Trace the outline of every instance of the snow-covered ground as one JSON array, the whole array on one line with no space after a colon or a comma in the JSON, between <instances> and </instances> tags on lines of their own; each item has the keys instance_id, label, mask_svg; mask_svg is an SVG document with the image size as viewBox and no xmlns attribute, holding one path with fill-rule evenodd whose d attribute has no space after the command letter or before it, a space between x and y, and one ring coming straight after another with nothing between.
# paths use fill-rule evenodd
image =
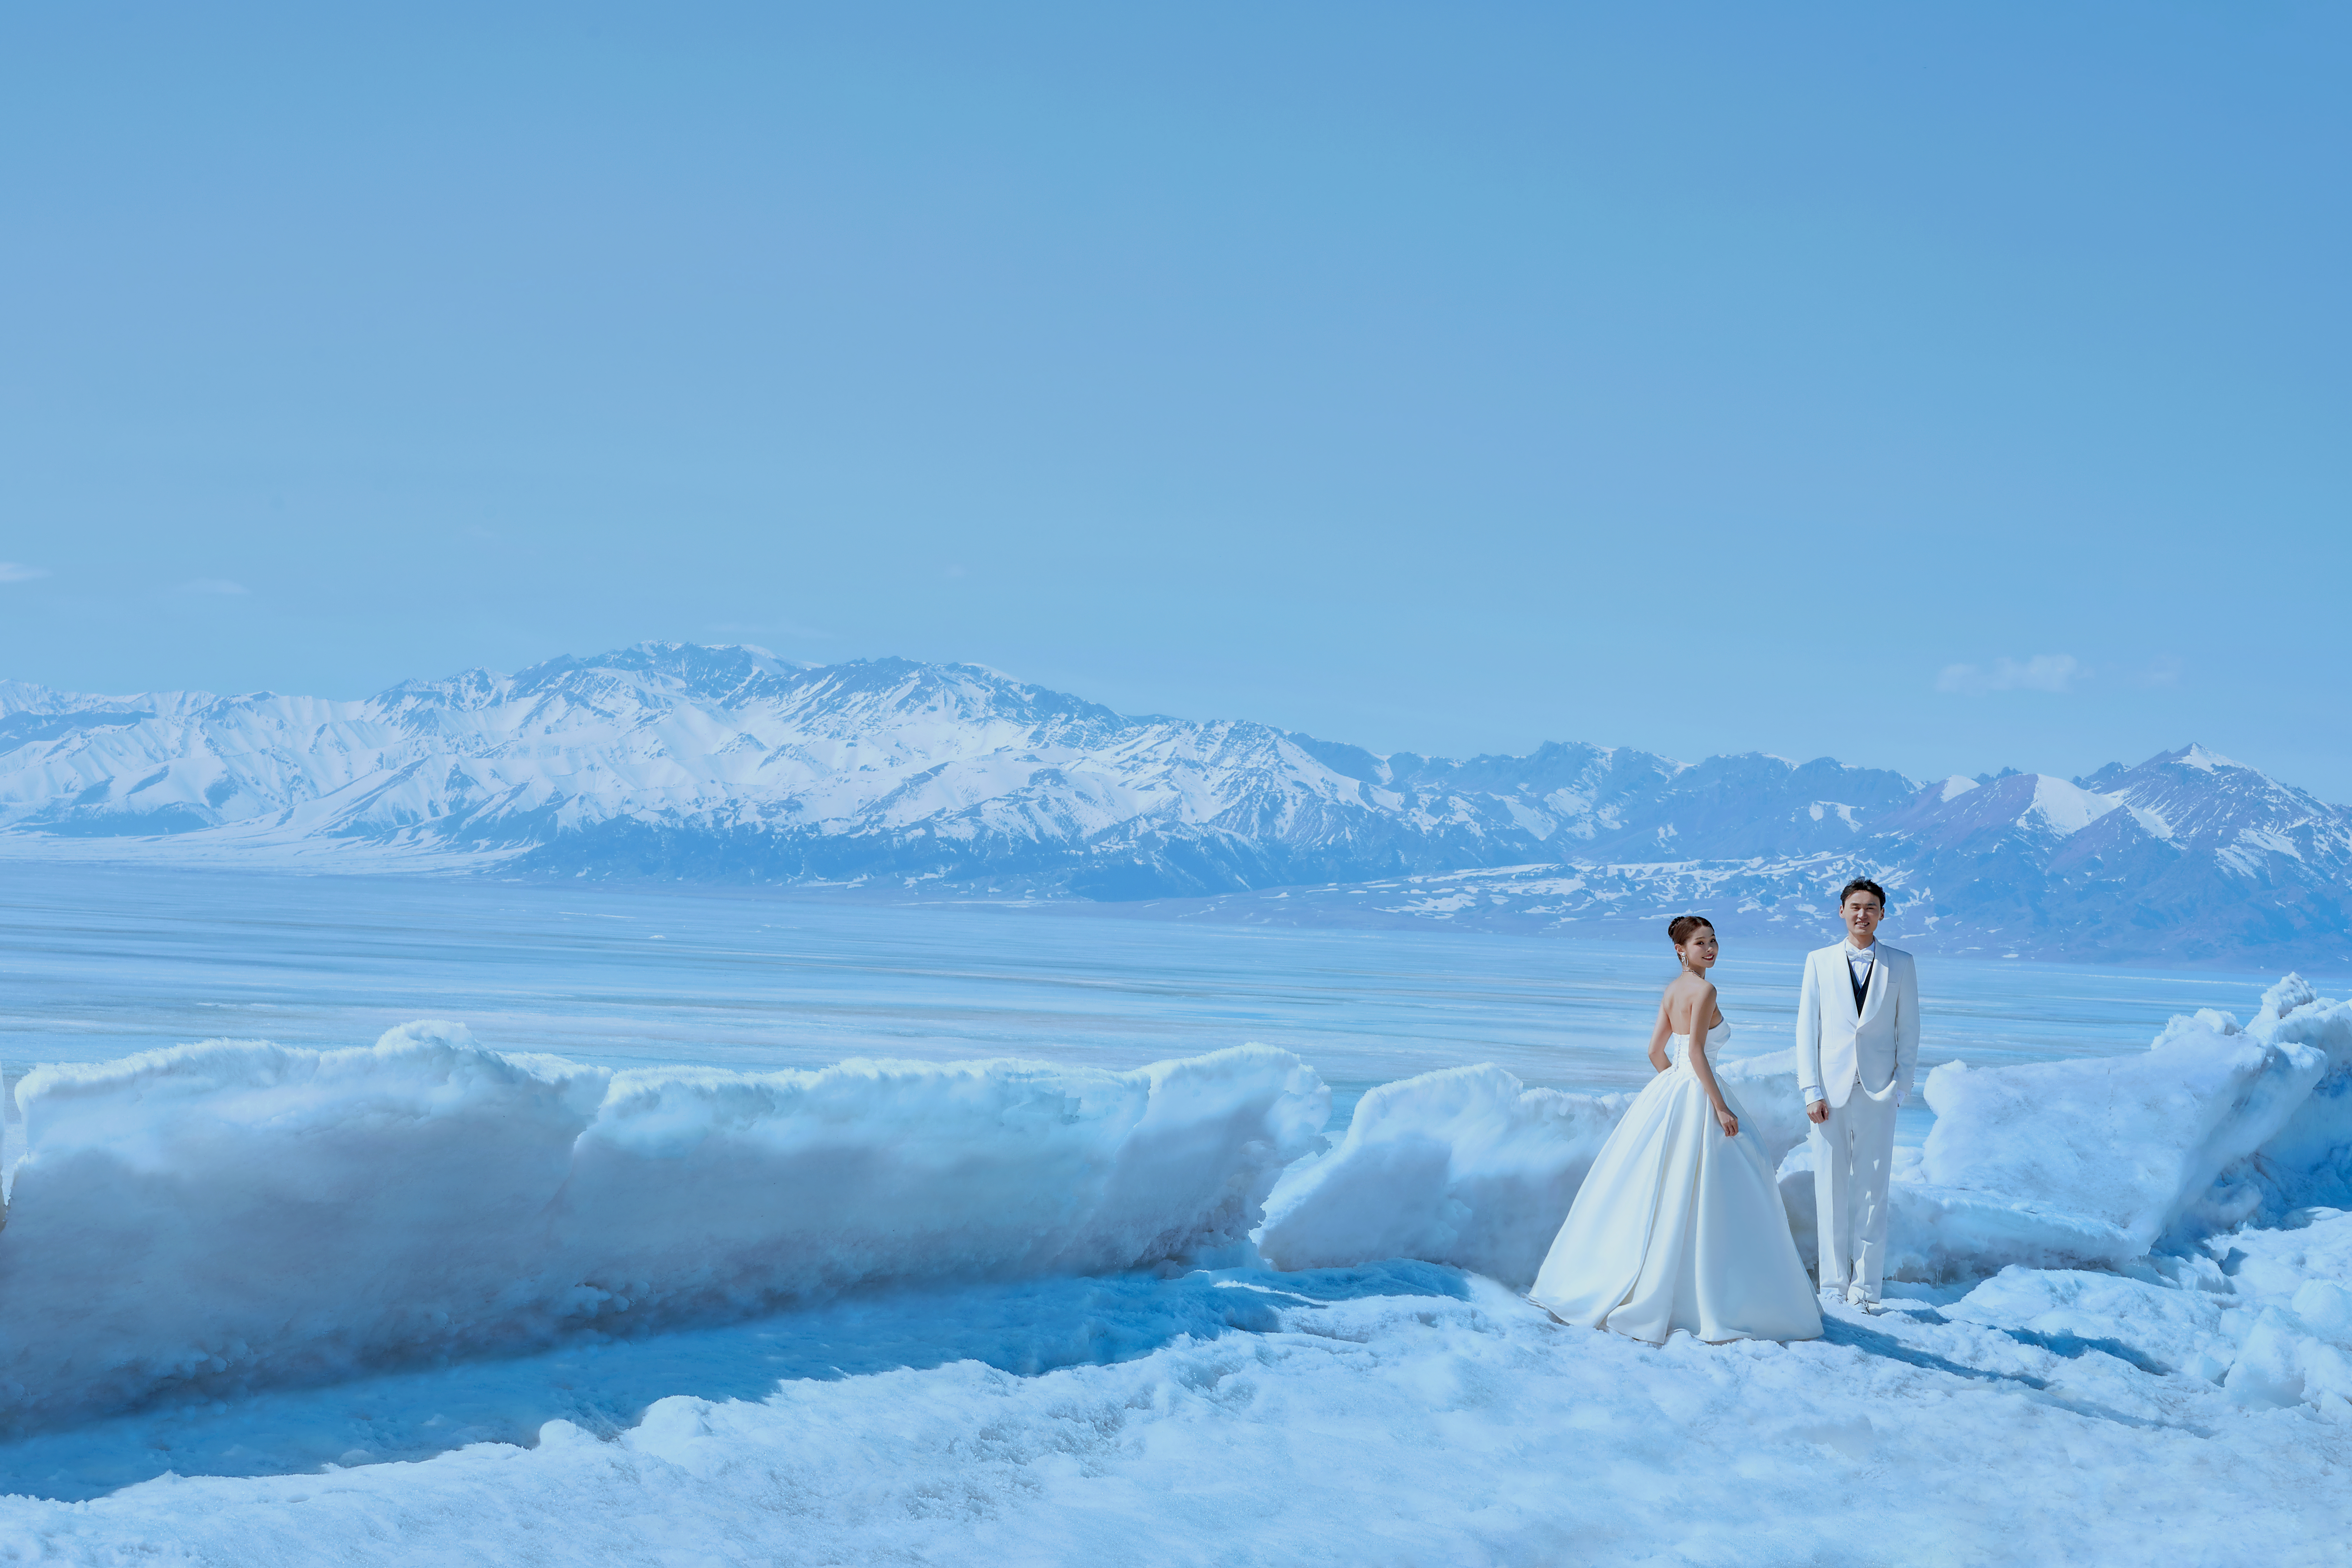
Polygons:
<instances>
[{"instance_id":1,"label":"snow-covered ground","mask_svg":"<svg viewBox=\"0 0 2352 1568\"><path fill-rule=\"evenodd\" d=\"M1420 1265L1288 1276L1243 1271L923 1293L640 1346L605 1346L467 1371L423 1373L60 1438L79 1464L166 1441L195 1468L301 1470L235 1479L154 1479L84 1503L12 1499L0 1507L0 1551L17 1562L271 1563L2340 1563L2352 1489L2352 1424L2306 1404L2246 1405L2176 1355L2231 1298L2100 1275L2003 1276L1956 1301L1925 1288L1874 1319L1835 1309L1821 1342L1707 1347L1680 1335L1661 1349L1557 1325L1493 1281ZM2349 1218L2255 1240L2264 1256L2298 1247L2342 1274ZM413 1463L379 1457L431 1447L435 1436L468 1444ZM615 1424L614 1406L670 1392Z\"/></svg>"},{"instance_id":2,"label":"snow-covered ground","mask_svg":"<svg viewBox=\"0 0 2352 1568\"><path fill-rule=\"evenodd\" d=\"M268 1563L2342 1563L2352 1519L2352 1008L2293 978L2141 1031L2138 1046L2027 1062L1999 1049L1941 1064L1925 1085L1935 1112L1900 1172L1892 1311L1834 1310L1820 1342L1652 1347L1557 1325L1517 1296L1623 1099L1610 1084L1535 1088L1496 1065L1405 1073L1315 1139L1328 1101L1309 1050L1233 1049L1164 1064L937 1061L734 1070L505 1055L449 1026L397 1027L372 1048L217 1044L27 1075L0 1276L0 1561ZM1789 1065L1769 1051L1726 1068L1782 1169L1794 1232L1811 1223ZM123 942L60 927L46 952ZM1160 982L1138 1012L1202 992Z\"/></svg>"}]
</instances>

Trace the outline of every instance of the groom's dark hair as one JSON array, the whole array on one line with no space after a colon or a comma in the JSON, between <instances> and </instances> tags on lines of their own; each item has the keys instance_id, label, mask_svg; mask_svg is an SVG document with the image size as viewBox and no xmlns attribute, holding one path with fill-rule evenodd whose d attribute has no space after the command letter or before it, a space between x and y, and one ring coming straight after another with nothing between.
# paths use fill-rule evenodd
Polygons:
<instances>
[{"instance_id":1,"label":"groom's dark hair","mask_svg":"<svg viewBox=\"0 0 2352 1568\"><path fill-rule=\"evenodd\" d=\"M1865 878L1857 878L1848 882L1842 890L1839 904L1841 909L1851 896L1858 891L1867 892L1876 897L1882 909L1887 909L1888 900L1884 889L1874 880Z\"/></svg>"}]
</instances>

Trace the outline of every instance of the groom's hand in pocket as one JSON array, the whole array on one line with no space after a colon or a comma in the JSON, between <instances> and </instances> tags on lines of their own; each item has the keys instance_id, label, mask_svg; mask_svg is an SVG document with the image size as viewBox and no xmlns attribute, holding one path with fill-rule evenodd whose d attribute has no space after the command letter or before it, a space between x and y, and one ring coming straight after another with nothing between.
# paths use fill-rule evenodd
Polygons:
<instances>
[{"instance_id":1,"label":"groom's hand in pocket","mask_svg":"<svg viewBox=\"0 0 2352 1568\"><path fill-rule=\"evenodd\" d=\"M1809 1103L1806 1109L1806 1114L1811 1121L1816 1124L1825 1123L1829 1114L1829 1108L1824 1100L1813 1100Z\"/></svg>"}]
</instances>

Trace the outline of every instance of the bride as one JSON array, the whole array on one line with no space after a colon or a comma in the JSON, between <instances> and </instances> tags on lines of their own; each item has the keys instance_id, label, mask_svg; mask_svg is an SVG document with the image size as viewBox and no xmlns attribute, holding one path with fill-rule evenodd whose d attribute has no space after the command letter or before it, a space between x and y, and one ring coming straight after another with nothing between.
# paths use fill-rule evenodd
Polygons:
<instances>
[{"instance_id":1,"label":"bride","mask_svg":"<svg viewBox=\"0 0 2352 1568\"><path fill-rule=\"evenodd\" d=\"M1648 1052L1658 1075L1634 1100L1594 1161L1530 1290L1530 1299L1566 1323L1610 1330L1656 1344L1678 1328L1711 1342L1744 1338L1783 1341L1816 1338L1822 1332L1819 1305L1792 1240L1775 1177L1754 1132L1741 1136L1739 1107L1715 1076L1710 1058L1729 1035L1706 973L1718 957L1716 931L1705 918L1685 915L1668 927L1684 970L1664 991Z\"/></svg>"}]
</instances>

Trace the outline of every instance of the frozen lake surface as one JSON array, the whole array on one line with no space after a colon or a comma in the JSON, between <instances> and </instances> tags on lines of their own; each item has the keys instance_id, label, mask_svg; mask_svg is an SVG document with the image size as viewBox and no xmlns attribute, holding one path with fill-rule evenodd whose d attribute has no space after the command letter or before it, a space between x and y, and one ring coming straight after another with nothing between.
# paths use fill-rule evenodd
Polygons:
<instances>
[{"instance_id":1,"label":"frozen lake surface","mask_svg":"<svg viewBox=\"0 0 2352 1568\"><path fill-rule=\"evenodd\" d=\"M372 1044L385 1028L418 1017L458 1020L493 1049L547 1051L606 1066L823 1067L855 1056L933 1059L1015 1057L1126 1068L1254 1040L1296 1051L1335 1088L1335 1131L1364 1089L1439 1068L1493 1061L1532 1086L1589 1090L1635 1089L1650 1075L1643 1055L1658 991L1673 973L1672 949L1452 931L1321 931L1166 922L1079 908L904 906L753 891L394 877L312 877L0 862L0 1058L13 1074L36 1062L100 1060L207 1037L256 1038L322 1049ZM1956 1057L1978 1067L2141 1049L2173 1015L2210 1006L2245 1012L2273 976L1941 959L1923 961L1923 1069ZM1798 952L1731 947L1716 973L1738 1056L1783 1047L1793 1022ZM1906 1142L1922 1135L1924 1110L1914 1101Z\"/></svg>"}]
</instances>

